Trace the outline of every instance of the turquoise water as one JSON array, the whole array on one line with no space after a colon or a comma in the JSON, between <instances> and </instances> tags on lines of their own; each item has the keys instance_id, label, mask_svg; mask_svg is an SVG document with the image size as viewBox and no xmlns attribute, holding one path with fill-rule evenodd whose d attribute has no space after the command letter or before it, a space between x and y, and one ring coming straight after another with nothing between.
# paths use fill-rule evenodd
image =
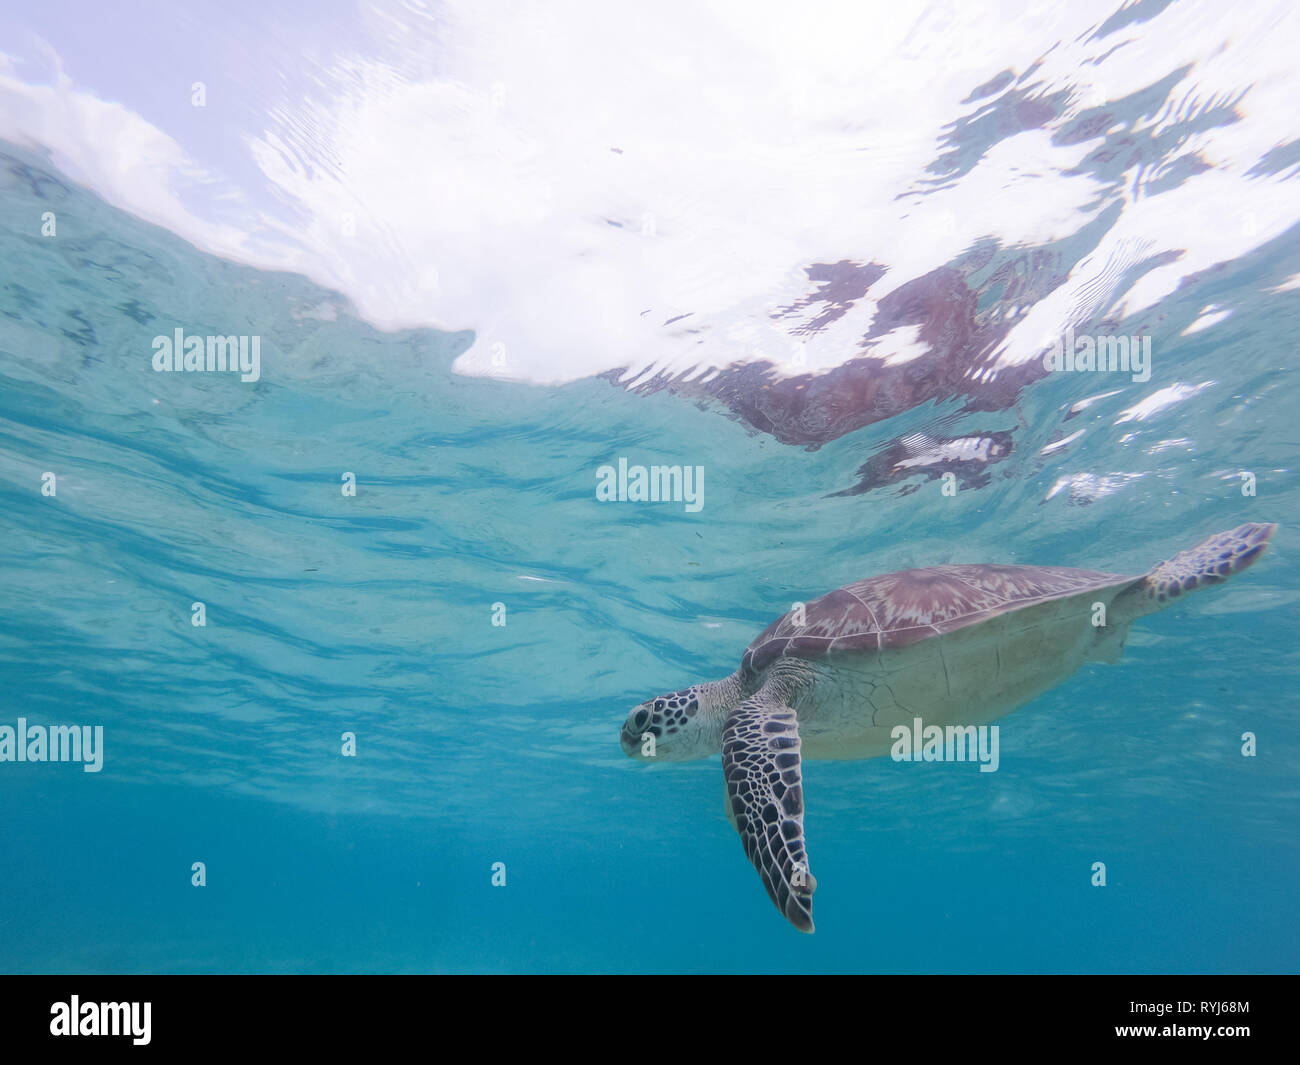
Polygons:
<instances>
[{"instance_id":1,"label":"turquoise water","mask_svg":"<svg viewBox=\"0 0 1300 1065\"><path fill-rule=\"evenodd\" d=\"M228 264L106 205L24 152L7 148L0 177L0 596L0 721L103 725L105 766L0 764L0 970L24 972L393 971L1294 971L1297 964L1297 617L1294 354L1300 291L1273 289L1300 269L1300 243L1292 232L1162 303L1159 374L1066 420L1069 405L1115 387L1061 373L1033 384L1006 411L962 412L960 401L926 405L808 451L783 445L719 411L665 393L637 397L598 379L547 388L453 375L470 334L375 331L306 279ZM1249 573L1137 624L1120 665L1095 665L1001 722L1001 767L812 761L805 766L808 846L818 880L816 936L800 936L773 910L723 814L719 760L643 767L620 753L618 727L636 701L733 671L748 640L793 603L878 572L946 562L1006 561L1138 572L1209 534L1247 521L1281 522L1271 550ZM1014 431L1015 451L954 497L924 478L841 496L873 454L939 420L949 433ZM153 373L151 340L181 325L191 334L260 334L263 378ZM706 506L596 502L596 468L619 459L703 466ZM1138 400L1177 381L1198 391L1141 419L1120 416ZM1182 338L1180 328L1210 301L1234 306L1232 319ZM39 235L45 210L58 212L58 238ZM1258 756L1240 755L1242 732L1258 736ZM343 732L356 734L356 757L340 756ZM1242 495L1240 472L1256 474L1256 495ZM1107 887L1091 886L1096 861L1107 864ZM191 886L192 863L202 861L207 886ZM1041 450L1082 427L1068 447Z\"/></svg>"}]
</instances>

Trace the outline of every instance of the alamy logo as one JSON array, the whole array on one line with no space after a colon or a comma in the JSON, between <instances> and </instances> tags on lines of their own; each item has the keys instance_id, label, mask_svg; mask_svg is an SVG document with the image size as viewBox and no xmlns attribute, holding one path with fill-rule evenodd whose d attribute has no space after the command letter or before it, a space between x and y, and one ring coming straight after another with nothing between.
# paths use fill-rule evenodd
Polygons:
<instances>
[{"instance_id":1,"label":"alamy logo","mask_svg":"<svg viewBox=\"0 0 1300 1065\"><path fill-rule=\"evenodd\" d=\"M103 764L103 726L56 726L28 725L25 717L18 717L16 727L8 725L0 726L0 762L83 762L83 772L91 773L101 771Z\"/></svg>"},{"instance_id":2,"label":"alamy logo","mask_svg":"<svg viewBox=\"0 0 1300 1065\"><path fill-rule=\"evenodd\" d=\"M596 497L599 502L656 502L669 501L685 503L685 511L694 513L703 509L703 466L629 466L626 458L620 456L617 468L606 464L596 470L597 480Z\"/></svg>"},{"instance_id":3,"label":"alamy logo","mask_svg":"<svg viewBox=\"0 0 1300 1065\"><path fill-rule=\"evenodd\" d=\"M1151 376L1151 336L1101 336L1083 335L1076 337L1073 327L1068 327L1063 338L1053 338L1043 360L1044 369L1050 372L1113 372L1132 373L1134 383L1145 383Z\"/></svg>"},{"instance_id":4,"label":"alamy logo","mask_svg":"<svg viewBox=\"0 0 1300 1065\"><path fill-rule=\"evenodd\" d=\"M151 1003L105 1002L81 1002L78 996L72 995L69 1002L54 1002L51 1007L50 1034L56 1036L132 1036L133 1045L149 1045L151 1038Z\"/></svg>"},{"instance_id":5,"label":"alamy logo","mask_svg":"<svg viewBox=\"0 0 1300 1065\"><path fill-rule=\"evenodd\" d=\"M894 742L890 752L892 760L906 762L935 761L980 762L980 773L997 771L999 764L999 726L949 725L945 727L934 725L923 725L922 718L914 718L912 726L900 725L892 727L890 735Z\"/></svg>"},{"instance_id":6,"label":"alamy logo","mask_svg":"<svg viewBox=\"0 0 1300 1065\"><path fill-rule=\"evenodd\" d=\"M152 365L155 372L207 372L230 371L239 373L242 382L256 382L260 377L260 336L185 336L182 328L177 327L172 336L160 335L154 338Z\"/></svg>"}]
</instances>

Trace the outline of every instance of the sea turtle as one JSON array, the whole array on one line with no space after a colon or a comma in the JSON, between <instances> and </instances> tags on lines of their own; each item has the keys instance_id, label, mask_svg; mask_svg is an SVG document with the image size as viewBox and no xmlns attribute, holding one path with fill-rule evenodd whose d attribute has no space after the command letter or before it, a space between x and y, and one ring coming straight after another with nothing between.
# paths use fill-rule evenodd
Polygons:
<instances>
[{"instance_id":1,"label":"sea turtle","mask_svg":"<svg viewBox=\"0 0 1300 1065\"><path fill-rule=\"evenodd\" d=\"M809 871L804 836L801 758L863 759L890 751L896 726L979 726L1010 712L1066 679L1088 660L1116 661L1132 620L1165 607L1184 592L1223 581L1256 561L1276 528L1275 524L1245 524L1209 538L1138 577L1056 567L1009 565L945 565L886 574L842 587L778 618L750 644L737 671L723 680L695 685L638 704L623 724L621 743L626 754L644 760L687 760L722 753L728 815L775 905L797 929L812 933L812 896L817 884Z\"/></svg>"}]
</instances>

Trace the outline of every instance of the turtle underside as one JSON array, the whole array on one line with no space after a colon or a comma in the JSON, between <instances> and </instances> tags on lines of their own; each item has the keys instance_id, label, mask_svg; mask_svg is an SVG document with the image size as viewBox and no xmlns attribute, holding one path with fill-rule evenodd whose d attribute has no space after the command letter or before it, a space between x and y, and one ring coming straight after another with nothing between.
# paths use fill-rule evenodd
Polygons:
<instances>
[{"instance_id":1,"label":"turtle underside","mask_svg":"<svg viewBox=\"0 0 1300 1065\"><path fill-rule=\"evenodd\" d=\"M894 573L847 585L782 616L755 639L745 653L741 668L759 682L770 670L791 670L803 680L794 703L806 757L857 758L881 754L889 748L891 729L919 717L927 724L981 724L1001 716L1063 680L1089 659L1113 659L1127 632L1127 620L1107 616L1114 598L1142 578L1067 568L999 565L952 565Z\"/></svg>"}]
</instances>

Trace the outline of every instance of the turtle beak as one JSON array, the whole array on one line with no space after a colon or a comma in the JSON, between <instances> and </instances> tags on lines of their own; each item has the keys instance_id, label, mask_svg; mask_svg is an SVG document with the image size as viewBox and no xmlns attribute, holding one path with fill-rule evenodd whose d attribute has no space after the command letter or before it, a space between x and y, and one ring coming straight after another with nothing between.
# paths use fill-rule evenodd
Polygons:
<instances>
[{"instance_id":1,"label":"turtle beak","mask_svg":"<svg viewBox=\"0 0 1300 1065\"><path fill-rule=\"evenodd\" d=\"M642 733L650 723L651 715L644 705L634 709L628 716L623 725L620 736L620 742L624 753L631 757L639 757Z\"/></svg>"},{"instance_id":2,"label":"turtle beak","mask_svg":"<svg viewBox=\"0 0 1300 1065\"><path fill-rule=\"evenodd\" d=\"M629 756L636 757L639 752L639 747L640 739L639 735L629 731L628 723L625 723L621 731L620 738L620 743L624 753Z\"/></svg>"}]
</instances>

